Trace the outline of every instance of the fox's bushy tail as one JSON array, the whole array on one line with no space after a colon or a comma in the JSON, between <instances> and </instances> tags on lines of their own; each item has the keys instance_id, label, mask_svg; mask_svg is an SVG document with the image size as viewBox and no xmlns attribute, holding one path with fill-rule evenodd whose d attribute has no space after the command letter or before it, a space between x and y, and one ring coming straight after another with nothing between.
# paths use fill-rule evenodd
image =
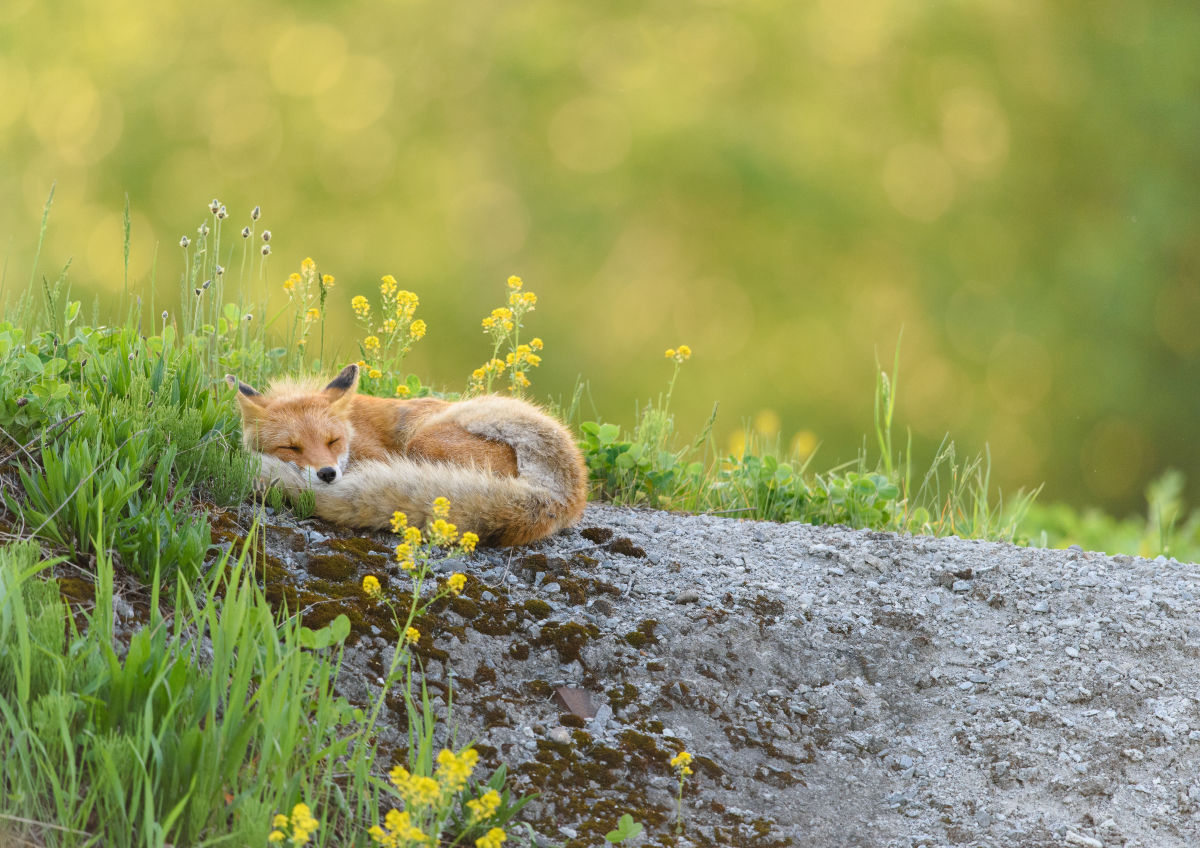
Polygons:
<instances>
[{"instance_id":1,"label":"fox's bushy tail","mask_svg":"<svg viewBox=\"0 0 1200 848\"><path fill-rule=\"evenodd\" d=\"M474 531L485 545L521 545L544 537L573 524L583 512L585 491L572 480L553 476L548 485L536 476L501 477L483 469L438 463L418 462L399 457L384 461L367 461L354 464L343 477L330 484L310 484L295 466L264 454L259 476L262 482L279 486L291 498L311 488L315 498L315 514L324 519L345 526L378 530L390 529L393 512L405 512L410 526L423 527L432 517L431 506L436 497L447 497L451 503L449 519L461 532Z\"/></svg>"}]
</instances>

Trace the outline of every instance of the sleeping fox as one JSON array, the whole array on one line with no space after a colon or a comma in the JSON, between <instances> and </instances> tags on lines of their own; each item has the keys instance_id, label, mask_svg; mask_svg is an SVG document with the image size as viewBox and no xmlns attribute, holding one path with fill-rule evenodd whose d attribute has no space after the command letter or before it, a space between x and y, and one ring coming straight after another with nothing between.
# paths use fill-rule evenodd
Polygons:
<instances>
[{"instance_id":1,"label":"sleeping fox","mask_svg":"<svg viewBox=\"0 0 1200 848\"><path fill-rule=\"evenodd\" d=\"M323 388L319 382L281 381L262 394L229 374L225 379L236 392L243 419L243 439L247 448L262 454L260 481L279 486L291 497L312 488L317 516L351 528L389 529L394 511L405 512L411 525L423 526L430 517L433 500L445 496L452 504L449 519L462 531L475 532L484 544L517 545L540 539L575 523L583 513L587 489L587 468L572 436L562 424L528 402L509 397L486 395L455 402L429 398L403 400L357 395L359 367L351 363Z\"/></svg>"}]
</instances>

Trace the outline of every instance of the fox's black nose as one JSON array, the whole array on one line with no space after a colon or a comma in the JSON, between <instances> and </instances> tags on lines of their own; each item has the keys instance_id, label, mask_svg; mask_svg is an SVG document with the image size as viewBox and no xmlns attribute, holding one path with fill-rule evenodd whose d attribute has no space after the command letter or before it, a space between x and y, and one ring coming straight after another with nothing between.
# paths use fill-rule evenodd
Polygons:
<instances>
[{"instance_id":1,"label":"fox's black nose","mask_svg":"<svg viewBox=\"0 0 1200 848\"><path fill-rule=\"evenodd\" d=\"M333 467L325 467L320 469L316 473L317 477L324 482L329 483L333 482L337 477L337 469Z\"/></svg>"}]
</instances>

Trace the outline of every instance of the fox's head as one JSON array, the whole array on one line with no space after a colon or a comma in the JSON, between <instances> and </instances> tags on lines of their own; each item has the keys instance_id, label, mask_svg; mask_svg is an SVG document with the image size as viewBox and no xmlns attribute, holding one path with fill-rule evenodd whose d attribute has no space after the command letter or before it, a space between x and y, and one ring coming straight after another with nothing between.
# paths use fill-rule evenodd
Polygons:
<instances>
[{"instance_id":1,"label":"fox's head","mask_svg":"<svg viewBox=\"0 0 1200 848\"><path fill-rule=\"evenodd\" d=\"M243 439L247 448L267 454L292 464L304 472L310 483L336 481L346 469L353 430L349 418L351 404L359 378L359 366L352 364L344 368L335 379L323 388L319 384L287 382L273 384L266 393L261 393L229 374L224 379L236 391L243 422Z\"/></svg>"}]
</instances>

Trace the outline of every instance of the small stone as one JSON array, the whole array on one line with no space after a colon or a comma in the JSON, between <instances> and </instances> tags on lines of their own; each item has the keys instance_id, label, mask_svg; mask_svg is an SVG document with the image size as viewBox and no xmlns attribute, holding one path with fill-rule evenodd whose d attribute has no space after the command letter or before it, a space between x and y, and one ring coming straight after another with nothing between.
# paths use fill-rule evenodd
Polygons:
<instances>
[{"instance_id":1,"label":"small stone","mask_svg":"<svg viewBox=\"0 0 1200 848\"><path fill-rule=\"evenodd\" d=\"M568 744L571 740L570 731L565 727L559 727L552 728L548 734L551 741L562 744Z\"/></svg>"},{"instance_id":2,"label":"small stone","mask_svg":"<svg viewBox=\"0 0 1200 848\"><path fill-rule=\"evenodd\" d=\"M1097 839L1081 835L1069 829L1064 838L1064 845L1081 846L1084 848L1103 848L1103 843Z\"/></svg>"},{"instance_id":3,"label":"small stone","mask_svg":"<svg viewBox=\"0 0 1200 848\"><path fill-rule=\"evenodd\" d=\"M699 593L694 589L686 589L676 594L674 601L677 604L682 604L695 603L699 601Z\"/></svg>"},{"instance_id":4,"label":"small stone","mask_svg":"<svg viewBox=\"0 0 1200 848\"><path fill-rule=\"evenodd\" d=\"M964 593L969 591L971 587L971 583L966 580L955 580L952 584L951 590L956 593Z\"/></svg>"},{"instance_id":5,"label":"small stone","mask_svg":"<svg viewBox=\"0 0 1200 848\"><path fill-rule=\"evenodd\" d=\"M557 582L546 583L542 588L546 593L551 594L561 591L561 585Z\"/></svg>"},{"instance_id":6,"label":"small stone","mask_svg":"<svg viewBox=\"0 0 1200 848\"><path fill-rule=\"evenodd\" d=\"M1080 657L1080 653L1078 649L1072 646L1067 646L1064 650L1069 657L1076 658Z\"/></svg>"}]
</instances>

